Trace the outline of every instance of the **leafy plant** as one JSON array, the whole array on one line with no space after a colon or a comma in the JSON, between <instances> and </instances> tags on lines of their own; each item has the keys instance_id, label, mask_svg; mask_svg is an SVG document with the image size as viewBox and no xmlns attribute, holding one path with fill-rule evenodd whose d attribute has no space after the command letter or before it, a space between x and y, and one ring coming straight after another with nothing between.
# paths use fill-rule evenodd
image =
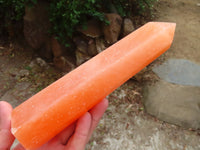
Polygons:
<instances>
[{"instance_id":1,"label":"leafy plant","mask_svg":"<svg viewBox=\"0 0 200 150\"><path fill-rule=\"evenodd\" d=\"M101 6L103 6L107 12L112 12L114 7L114 11L116 9L119 14L123 17L133 15L140 15L148 11L149 12L153 6L154 2L159 0L102 0L101 2Z\"/></svg>"},{"instance_id":2,"label":"leafy plant","mask_svg":"<svg viewBox=\"0 0 200 150\"><path fill-rule=\"evenodd\" d=\"M150 12L153 7L154 2L159 0L127 0L129 1L125 0L113 0L119 13L123 13L120 15L125 16L129 16L130 14L137 15L141 15L147 12Z\"/></svg>"},{"instance_id":3,"label":"leafy plant","mask_svg":"<svg viewBox=\"0 0 200 150\"><path fill-rule=\"evenodd\" d=\"M137 0L137 3L136 4L138 8L138 11L140 14L146 11L147 10L148 11L152 9L153 7L154 2L159 1L157 0L138 0L140 1Z\"/></svg>"},{"instance_id":4,"label":"leafy plant","mask_svg":"<svg viewBox=\"0 0 200 150\"><path fill-rule=\"evenodd\" d=\"M116 8L118 12L122 17L129 16L131 14L130 9L129 10L130 5L129 1L125 0L113 0L113 3Z\"/></svg>"},{"instance_id":5,"label":"leafy plant","mask_svg":"<svg viewBox=\"0 0 200 150\"><path fill-rule=\"evenodd\" d=\"M23 15L24 11L24 0L0 0L0 9L1 7L0 12L1 18L13 20L19 20L22 15Z\"/></svg>"},{"instance_id":6,"label":"leafy plant","mask_svg":"<svg viewBox=\"0 0 200 150\"><path fill-rule=\"evenodd\" d=\"M37 2L37 0L0 0L0 21L1 19L0 26L0 30L5 30L5 28L14 24L17 22L22 21L23 15L24 17L25 9L25 4L36 4Z\"/></svg>"},{"instance_id":7,"label":"leafy plant","mask_svg":"<svg viewBox=\"0 0 200 150\"><path fill-rule=\"evenodd\" d=\"M25 3L26 4L36 4L37 2L37 0L0 0L0 17L8 20L17 21L21 19L22 19L22 18L24 14Z\"/></svg>"},{"instance_id":8,"label":"leafy plant","mask_svg":"<svg viewBox=\"0 0 200 150\"><path fill-rule=\"evenodd\" d=\"M50 23L51 21L53 27L51 31L53 33L52 34L56 35L59 40L64 41L65 38L66 40L66 37L72 37L73 33L74 33L75 29L78 25L80 25L84 26L89 18L93 17L99 19L97 20L105 21L104 14L101 12L97 10L101 7L100 6L98 3L99 0L84 0L86 1L80 0L72 0L74 1L68 0L64 0L56 1L58 0L53 0L50 5Z\"/></svg>"},{"instance_id":9,"label":"leafy plant","mask_svg":"<svg viewBox=\"0 0 200 150\"><path fill-rule=\"evenodd\" d=\"M113 7L122 17L128 16L132 14L136 15L139 14L141 15L144 11L151 9L153 5L153 2L158 0L83 0L45 0L50 3L49 12L49 17L51 24L51 28L50 30L51 34L55 35L57 39L63 43L68 46L66 39L67 37L71 38L73 35L77 26L85 27L87 22L89 18L95 18L103 22L107 22L103 14L106 13L112 12ZM4 27L19 21L22 21L25 11L25 5L33 6L37 4L37 0L0 0L0 17L1 21L0 26L0 31Z\"/></svg>"}]
</instances>

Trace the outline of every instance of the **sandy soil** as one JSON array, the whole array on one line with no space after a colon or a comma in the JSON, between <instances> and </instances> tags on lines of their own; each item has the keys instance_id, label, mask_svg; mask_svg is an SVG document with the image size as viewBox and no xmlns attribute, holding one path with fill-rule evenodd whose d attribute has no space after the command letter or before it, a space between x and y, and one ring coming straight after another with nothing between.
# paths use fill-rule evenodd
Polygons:
<instances>
[{"instance_id":1,"label":"sandy soil","mask_svg":"<svg viewBox=\"0 0 200 150\"><path fill-rule=\"evenodd\" d=\"M176 29L174 42L172 45L171 49L166 54L167 57L176 58L183 58L200 63L200 42L199 44L200 38L200 5L199 7L200 1L198 0L190 0L192 1L184 0L171 0L173 1L165 0L160 0L160 1L156 7L156 11L155 12L157 17L156 21L175 22L177 25Z\"/></svg>"}]
</instances>

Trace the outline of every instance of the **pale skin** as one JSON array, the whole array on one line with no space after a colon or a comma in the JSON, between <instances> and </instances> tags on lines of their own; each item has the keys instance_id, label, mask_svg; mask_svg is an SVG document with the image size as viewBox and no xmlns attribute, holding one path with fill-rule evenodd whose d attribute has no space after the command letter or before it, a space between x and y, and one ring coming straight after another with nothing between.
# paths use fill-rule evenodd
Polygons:
<instances>
[{"instance_id":1,"label":"pale skin","mask_svg":"<svg viewBox=\"0 0 200 150\"><path fill-rule=\"evenodd\" d=\"M74 123L69 126L56 136L45 144L36 150L84 150L86 145L88 142L94 130L98 124L100 120L108 106L108 101L107 99L103 99L103 100L86 113L81 117ZM6 150L10 149L10 148L13 143L15 139L11 132L11 118L12 106L8 103L4 101L0 101L0 150ZM25 150L20 143L12 150Z\"/></svg>"}]
</instances>

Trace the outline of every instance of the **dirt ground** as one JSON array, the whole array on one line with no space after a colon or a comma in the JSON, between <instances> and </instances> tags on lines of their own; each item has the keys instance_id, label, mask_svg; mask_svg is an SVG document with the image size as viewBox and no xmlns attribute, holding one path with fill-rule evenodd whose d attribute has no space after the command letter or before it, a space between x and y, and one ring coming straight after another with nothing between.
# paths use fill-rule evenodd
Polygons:
<instances>
[{"instance_id":1,"label":"dirt ground","mask_svg":"<svg viewBox=\"0 0 200 150\"><path fill-rule=\"evenodd\" d=\"M114 92L109 96L110 104L109 108L97 129L88 147L88 150L112 150L182 150L200 150L200 140L199 131L191 131L191 129L185 129L159 121L155 118L150 116L144 112L140 100L142 99L142 95L140 95L142 89L142 85L133 80L128 82ZM143 81L151 81L149 82L143 82L143 84L149 84L156 80L156 78L149 69L155 64L160 63L169 58L184 58L195 62L200 63L200 42L199 44L200 36L200 13L199 0L194 0L190 1L186 0L175 0L171 1L167 0L160 0L155 7L155 21L175 22L177 25L174 42L170 50L163 55L156 61L148 67L146 72L142 76Z\"/></svg>"},{"instance_id":2,"label":"dirt ground","mask_svg":"<svg viewBox=\"0 0 200 150\"><path fill-rule=\"evenodd\" d=\"M156 81L156 76L152 73L150 65L138 76L130 80L108 96L110 104L108 109L99 124L86 148L88 150L200 150L200 131L192 131L192 129L186 129L160 121L150 115L146 114L141 101L142 99L142 88L144 84L150 84ZM32 50L25 46L21 47L20 45L13 43L6 46L0 43L0 100L4 100L9 102L15 107L63 75L62 73L54 69L51 63L46 63L36 57ZM155 21L176 22L177 26L174 42L170 50L159 58L155 63L159 63L168 58L185 58L200 63L200 31L200 13L199 0L170 0L160 0L155 8Z\"/></svg>"},{"instance_id":3,"label":"dirt ground","mask_svg":"<svg viewBox=\"0 0 200 150\"><path fill-rule=\"evenodd\" d=\"M165 57L176 58L182 58L186 59L200 63L200 42L199 44L200 36L200 1L198 0L175 0L171 1L167 0L160 0L160 1L156 7L156 12L155 10L156 15L158 18L156 20L160 21L175 22L177 26L176 29L175 37L171 50L166 53Z\"/></svg>"}]
</instances>

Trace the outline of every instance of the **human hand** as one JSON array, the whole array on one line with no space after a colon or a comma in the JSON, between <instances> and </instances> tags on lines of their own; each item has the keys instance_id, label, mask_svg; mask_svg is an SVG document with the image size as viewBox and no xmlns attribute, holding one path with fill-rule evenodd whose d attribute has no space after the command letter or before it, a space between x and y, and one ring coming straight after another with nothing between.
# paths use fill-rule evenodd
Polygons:
<instances>
[{"instance_id":1,"label":"human hand","mask_svg":"<svg viewBox=\"0 0 200 150\"><path fill-rule=\"evenodd\" d=\"M108 101L107 99L103 99L100 103L95 106L88 112L81 117L74 123L69 126L56 136L45 144L36 150L84 150L86 145L94 130L98 124L100 119L103 115L108 106ZM11 128L10 121L11 117L12 107L9 103L2 101L0 103L0 150L5 150L10 149L11 146L15 138L14 137L11 133ZM25 150L20 143L12 150Z\"/></svg>"}]
</instances>

